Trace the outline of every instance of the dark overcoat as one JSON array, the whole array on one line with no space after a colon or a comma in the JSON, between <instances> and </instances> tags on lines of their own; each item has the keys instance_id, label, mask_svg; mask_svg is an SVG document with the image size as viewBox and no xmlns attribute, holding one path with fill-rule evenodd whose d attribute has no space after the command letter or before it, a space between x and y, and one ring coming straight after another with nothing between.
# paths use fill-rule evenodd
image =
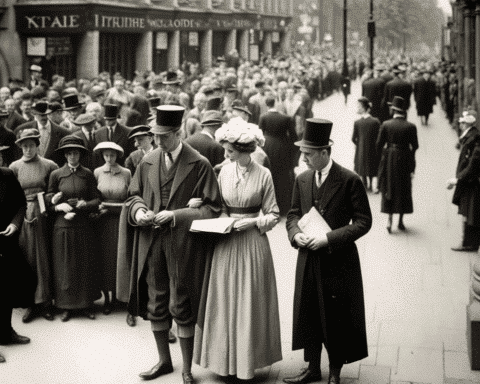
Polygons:
<instances>
[{"instance_id":1,"label":"dark overcoat","mask_svg":"<svg viewBox=\"0 0 480 384\"><path fill-rule=\"evenodd\" d=\"M225 158L224 155L224 150L221 144L215 141L215 139L201 132L197 132L184 141L189 144L201 154L207 158L212 166L213 167L223 162Z\"/></svg>"},{"instance_id":2,"label":"dark overcoat","mask_svg":"<svg viewBox=\"0 0 480 384\"><path fill-rule=\"evenodd\" d=\"M129 140L128 136L132 129L117 123L113 136L111 141L112 141L119 145L124 150L124 154L121 158L117 158L117 163L123 167L125 163L125 160L131 153L135 151L134 140ZM108 127L105 126L97 130L95 134L95 139L96 143L108 141ZM99 161L98 167L105 163L103 157Z\"/></svg>"},{"instance_id":3,"label":"dark overcoat","mask_svg":"<svg viewBox=\"0 0 480 384\"><path fill-rule=\"evenodd\" d=\"M354 122L354 127L352 139L356 146L354 161L355 170L360 176L369 177L377 176L379 161L379 157L376 148L376 142L380 127L380 120L371 116L368 117L360 119Z\"/></svg>"},{"instance_id":4,"label":"dark overcoat","mask_svg":"<svg viewBox=\"0 0 480 384\"><path fill-rule=\"evenodd\" d=\"M415 81L414 86L414 95L416 106L418 116L425 116L433 113L433 106L436 102L436 83L430 79L428 81L421 77Z\"/></svg>"},{"instance_id":5,"label":"dark overcoat","mask_svg":"<svg viewBox=\"0 0 480 384\"><path fill-rule=\"evenodd\" d=\"M293 319L293 337L292 346L293 350L306 348L305 341L309 332L305 320L305 296L303 291L305 269L308 258L321 258L321 288L319 305L320 307L324 338L327 349L331 348L339 351L345 364L368 357L365 321L363 286L359 256L355 241L368 232L372 224L372 217L368 199L364 186L358 175L334 162L325 183L325 192L321 200L324 218L332 230L327 235L329 245L314 252L305 248L299 248L296 271ZM307 170L298 176L294 186L291 209L288 214L286 225L289 239L293 247L297 248L294 238L301 231L297 224L300 218L308 212L314 204L313 195L313 186L315 174L314 170ZM326 312L325 307L330 308L330 312ZM337 305L331 305L333 300Z\"/></svg>"},{"instance_id":6,"label":"dark overcoat","mask_svg":"<svg viewBox=\"0 0 480 384\"><path fill-rule=\"evenodd\" d=\"M208 160L187 144L183 142L183 148L178 160L178 165L166 210L173 211L176 218L170 224L169 238L165 239L170 245L170 255L177 268L177 284L188 293L195 316L198 310L203 288L208 271L209 259L213 250L211 241L205 241L205 234L188 232L193 220L217 217L221 214L221 198L215 174ZM148 291L144 271L149 253L160 252L158 243L155 239L159 231L152 226L136 226L133 217L138 209L143 208L158 213L161 206L160 173L161 159L165 154L158 148L148 154L138 166L129 189L129 195L121 214L120 223L117 274L117 295L120 301L128 301L128 309L131 314L147 318ZM187 208L187 202L194 197L202 199L203 203L200 208Z\"/></svg>"},{"instance_id":7,"label":"dark overcoat","mask_svg":"<svg viewBox=\"0 0 480 384\"><path fill-rule=\"evenodd\" d=\"M25 214L27 205L24 193L19 183L12 170L0 166L0 232L5 230L8 225L13 224L19 229L15 234L9 237L0 235L0 305L2 309L21 307L26 308L34 304L34 297L36 286L36 277L22 253L18 244L18 238Z\"/></svg>"},{"instance_id":8,"label":"dark overcoat","mask_svg":"<svg viewBox=\"0 0 480 384\"><path fill-rule=\"evenodd\" d=\"M378 77L365 80L362 84L362 96L365 96L372 104L370 112L371 116L378 118L382 122L389 118L389 113L388 106L386 107L382 104L383 102L384 95L386 83L382 77Z\"/></svg>"},{"instance_id":9,"label":"dark overcoat","mask_svg":"<svg viewBox=\"0 0 480 384\"><path fill-rule=\"evenodd\" d=\"M466 217L468 225L475 226L480 226L480 137L480 133L476 127L472 127L460 141L461 147L459 158L456 171L457 184L454 193L452 202L459 207L459 213Z\"/></svg>"},{"instance_id":10,"label":"dark overcoat","mask_svg":"<svg viewBox=\"0 0 480 384\"><path fill-rule=\"evenodd\" d=\"M410 106L410 100L413 90L412 85L408 82L402 79L397 76L392 80L386 84L383 103L384 107L388 106L388 102L392 102L395 96L401 96L405 101L405 110L409 111L408 110Z\"/></svg>"},{"instance_id":11,"label":"dark overcoat","mask_svg":"<svg viewBox=\"0 0 480 384\"><path fill-rule=\"evenodd\" d=\"M418 148L417 129L415 125L407 121L402 117L396 117L385 122L381 125L376 145L377 147L377 153L381 154L378 176L378 182L379 188L382 193L381 213L394 213L405 214L413 212L412 189L411 175L415 170L416 165L415 158L415 152Z\"/></svg>"}]
</instances>

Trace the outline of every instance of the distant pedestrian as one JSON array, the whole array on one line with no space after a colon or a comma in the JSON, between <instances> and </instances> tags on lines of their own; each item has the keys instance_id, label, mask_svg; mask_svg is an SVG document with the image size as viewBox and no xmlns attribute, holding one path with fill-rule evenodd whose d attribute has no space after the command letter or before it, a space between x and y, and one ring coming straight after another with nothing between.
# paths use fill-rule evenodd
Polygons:
<instances>
[{"instance_id":1,"label":"distant pedestrian","mask_svg":"<svg viewBox=\"0 0 480 384\"><path fill-rule=\"evenodd\" d=\"M422 125L428 125L429 116L433 111L433 107L436 103L436 84L431 78L431 72L428 70L424 70L421 77L414 83L414 94L416 105L417 113L421 119Z\"/></svg>"}]
</instances>

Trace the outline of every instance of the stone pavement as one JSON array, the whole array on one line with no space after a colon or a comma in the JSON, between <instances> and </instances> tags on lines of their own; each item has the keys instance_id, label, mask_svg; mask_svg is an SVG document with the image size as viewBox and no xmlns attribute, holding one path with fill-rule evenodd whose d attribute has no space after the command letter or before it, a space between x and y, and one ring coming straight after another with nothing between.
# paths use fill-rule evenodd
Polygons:
<instances>
[{"instance_id":1,"label":"stone pavement","mask_svg":"<svg viewBox=\"0 0 480 384\"><path fill-rule=\"evenodd\" d=\"M342 376L344 384L397 384L418 383L427 384L480 383L480 372L470 371L466 340L466 308L469 296L471 266L477 256L472 253L454 253L449 247L461 240L461 220L451 202L452 192L445 189L446 180L454 175L458 152L455 148L456 135L448 125L438 105L428 127L421 126L413 106L409 112L410 120L417 124L420 148L417 153L417 169L414 181L414 213L405 217L406 233L395 230L390 236L386 230L387 215L380 213L380 195L369 194L374 220L371 231L357 242L363 270L369 350L369 358L343 367ZM124 311L105 316L99 312L96 321L76 317L63 324L58 318L52 323L40 318L26 325L21 322L22 309L14 312L14 326L17 331L32 338L31 345L0 347L8 362L0 365L0 384L111 384L141 383L137 373L148 369L157 362L155 345L148 323L141 320L136 328L126 326ZM282 331L283 361L258 371L254 383L281 383L284 377L297 373L304 365L302 351L291 351L291 327L296 253L287 241L284 220L269 233L276 271ZM357 99L360 93L360 84L354 81L349 102L345 107L342 95L335 95L315 105L314 115L334 121L332 138L335 142L332 153L333 158L342 165L352 169L354 149L351 139ZM177 342L172 347L175 372L157 379L153 383L181 383L181 358ZM199 383L225 383L221 377L195 365L193 372ZM328 375L328 360L323 354L324 384Z\"/></svg>"}]
</instances>

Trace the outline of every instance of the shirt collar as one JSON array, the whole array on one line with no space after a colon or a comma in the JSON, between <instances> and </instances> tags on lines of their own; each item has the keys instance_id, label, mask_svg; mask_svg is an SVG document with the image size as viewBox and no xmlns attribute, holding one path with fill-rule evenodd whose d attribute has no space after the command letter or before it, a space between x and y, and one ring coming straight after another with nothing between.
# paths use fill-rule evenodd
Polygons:
<instances>
[{"instance_id":1,"label":"shirt collar","mask_svg":"<svg viewBox=\"0 0 480 384\"><path fill-rule=\"evenodd\" d=\"M173 162L177 162L176 161L181 151L183 146L182 142L180 142L180 143L176 149L171 152L170 152L172 156L173 160ZM167 152L165 152L165 156L167 156Z\"/></svg>"},{"instance_id":2,"label":"shirt collar","mask_svg":"<svg viewBox=\"0 0 480 384\"><path fill-rule=\"evenodd\" d=\"M321 173L323 181L327 177L330 171L333 164L333 160L330 158L328 163L327 164L322 170L318 171L317 172Z\"/></svg>"},{"instance_id":3,"label":"shirt collar","mask_svg":"<svg viewBox=\"0 0 480 384\"><path fill-rule=\"evenodd\" d=\"M362 117L360 118L365 119L371 116L370 113L365 113L360 116Z\"/></svg>"},{"instance_id":4,"label":"shirt collar","mask_svg":"<svg viewBox=\"0 0 480 384\"><path fill-rule=\"evenodd\" d=\"M88 140L89 136L89 133L86 129L82 127L83 128L81 128L84 134L87 138ZM93 133L91 134L94 134L94 130L90 131Z\"/></svg>"},{"instance_id":5,"label":"shirt collar","mask_svg":"<svg viewBox=\"0 0 480 384\"><path fill-rule=\"evenodd\" d=\"M278 112L276 108L272 108L267 111L269 112Z\"/></svg>"}]
</instances>

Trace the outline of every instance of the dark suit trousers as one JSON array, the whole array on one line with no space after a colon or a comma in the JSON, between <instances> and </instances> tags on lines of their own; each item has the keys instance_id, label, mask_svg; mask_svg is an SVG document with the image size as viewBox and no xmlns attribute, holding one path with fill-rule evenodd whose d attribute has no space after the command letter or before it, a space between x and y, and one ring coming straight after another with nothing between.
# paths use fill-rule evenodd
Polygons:
<instances>
[{"instance_id":1,"label":"dark suit trousers","mask_svg":"<svg viewBox=\"0 0 480 384\"><path fill-rule=\"evenodd\" d=\"M178 255L171 254L170 238L170 229L168 224L164 227L157 229L158 233L155 240L155 244L151 246L146 265L145 277L148 288L147 318L152 322L152 330L157 331L162 331L170 329L173 317L178 326L178 336L184 338L193 337L195 322L187 287L179 280L178 271L181 267L179 264Z\"/></svg>"},{"instance_id":2,"label":"dark suit trousers","mask_svg":"<svg viewBox=\"0 0 480 384\"><path fill-rule=\"evenodd\" d=\"M4 340L8 341L10 339L11 335L12 326L11 322L12 312L12 308L10 307L6 307L2 306L0 306L0 341Z\"/></svg>"},{"instance_id":3,"label":"dark suit trousers","mask_svg":"<svg viewBox=\"0 0 480 384\"><path fill-rule=\"evenodd\" d=\"M473 247L477 247L477 249L480 245L480 227L471 226L466 223L464 223L464 227L463 240L462 245L468 247L472 246Z\"/></svg>"},{"instance_id":4,"label":"dark suit trousers","mask_svg":"<svg viewBox=\"0 0 480 384\"><path fill-rule=\"evenodd\" d=\"M310 362L320 362L322 349L322 345L325 341L323 333L323 327L319 301L326 301L318 295L325 290L322 286L321 277L321 255L313 254L309 254L305 268L305 273L303 283L303 293L306 299L303 302L306 308L304 313L308 313L308 320L309 338L305 341L304 360ZM341 368L343 365L343 360L341 356L337 357L327 348L330 366Z\"/></svg>"}]
</instances>

